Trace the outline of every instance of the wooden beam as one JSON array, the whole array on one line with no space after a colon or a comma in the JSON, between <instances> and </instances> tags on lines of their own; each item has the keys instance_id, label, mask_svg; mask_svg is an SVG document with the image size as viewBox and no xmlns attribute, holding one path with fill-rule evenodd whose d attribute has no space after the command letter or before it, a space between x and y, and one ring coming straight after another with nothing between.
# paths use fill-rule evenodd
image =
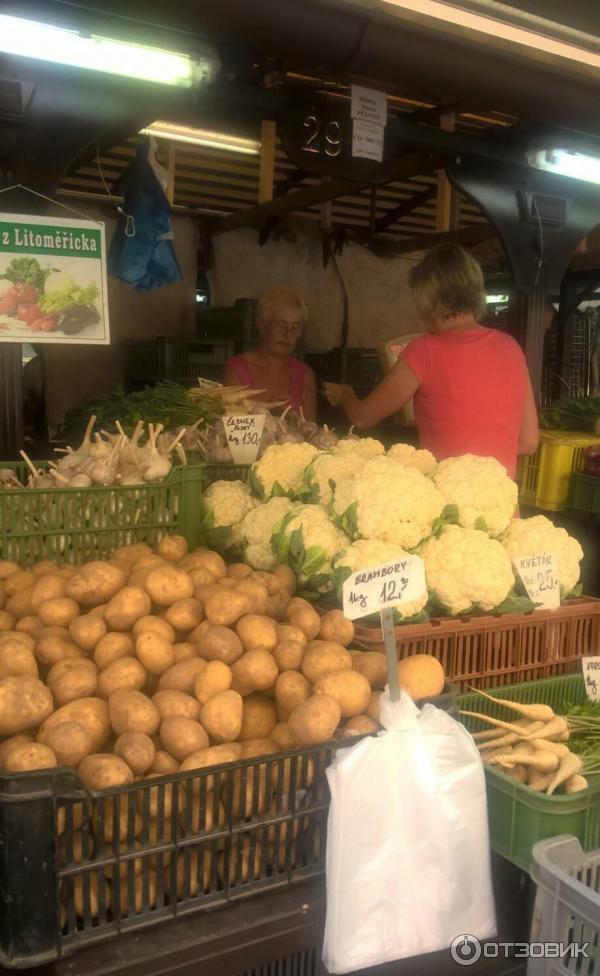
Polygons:
<instances>
[{"instance_id":1,"label":"wooden beam","mask_svg":"<svg viewBox=\"0 0 600 976\"><path fill-rule=\"evenodd\" d=\"M438 232L450 231L456 227L456 194L444 170L439 173L438 180L436 210L436 228ZM440 116L440 128L447 132L454 132L456 118L454 113Z\"/></svg>"},{"instance_id":2,"label":"wooden beam","mask_svg":"<svg viewBox=\"0 0 600 976\"><path fill-rule=\"evenodd\" d=\"M417 193L405 200L395 207L391 209L384 215L375 221L374 233L381 233L393 224L410 213L416 208L424 205L430 201L436 194L437 190L437 186L433 184L418 193Z\"/></svg>"},{"instance_id":3,"label":"wooden beam","mask_svg":"<svg viewBox=\"0 0 600 976\"><path fill-rule=\"evenodd\" d=\"M468 246L478 244L495 236L495 230L488 224L480 224L438 233L421 235L389 244L395 254L410 253L427 249L441 243L450 241Z\"/></svg>"},{"instance_id":4,"label":"wooden beam","mask_svg":"<svg viewBox=\"0 0 600 976\"><path fill-rule=\"evenodd\" d=\"M273 200L275 159L276 137L276 126L275 122L265 119L262 123L259 180L259 191L258 202L261 204Z\"/></svg>"},{"instance_id":5,"label":"wooden beam","mask_svg":"<svg viewBox=\"0 0 600 976\"><path fill-rule=\"evenodd\" d=\"M172 141L168 143L167 156L167 179L166 196L169 203L172 206L174 202L175 188L176 153L176 143Z\"/></svg>"}]
</instances>

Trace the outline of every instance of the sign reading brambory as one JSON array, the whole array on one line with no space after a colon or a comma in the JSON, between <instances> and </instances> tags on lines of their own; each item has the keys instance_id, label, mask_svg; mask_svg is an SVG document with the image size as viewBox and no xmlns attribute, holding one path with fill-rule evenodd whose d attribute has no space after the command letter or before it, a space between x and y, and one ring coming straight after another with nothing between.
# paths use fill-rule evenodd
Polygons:
<instances>
[{"instance_id":1,"label":"sign reading brambory","mask_svg":"<svg viewBox=\"0 0 600 976\"><path fill-rule=\"evenodd\" d=\"M94 221L0 213L0 342L106 344L110 342L106 271L106 252L104 226Z\"/></svg>"}]
</instances>

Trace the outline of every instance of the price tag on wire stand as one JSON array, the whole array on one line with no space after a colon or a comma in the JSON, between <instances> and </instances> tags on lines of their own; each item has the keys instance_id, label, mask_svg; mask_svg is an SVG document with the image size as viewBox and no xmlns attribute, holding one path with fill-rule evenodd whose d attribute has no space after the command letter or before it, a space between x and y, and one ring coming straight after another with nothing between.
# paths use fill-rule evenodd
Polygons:
<instances>
[{"instance_id":1,"label":"price tag on wire stand","mask_svg":"<svg viewBox=\"0 0 600 976\"><path fill-rule=\"evenodd\" d=\"M379 612L384 639L388 670L388 678L391 700L396 701L399 697L399 690L397 670L397 654L392 607L417 600L426 592L424 564L419 556L412 555L402 559L396 560L357 572L348 577L343 586L343 612L346 617L353 620Z\"/></svg>"},{"instance_id":2,"label":"price tag on wire stand","mask_svg":"<svg viewBox=\"0 0 600 976\"><path fill-rule=\"evenodd\" d=\"M239 415L229 415L222 417L227 441L234 463L241 464L250 464L255 461L260 447L265 420L265 414L243 416Z\"/></svg>"},{"instance_id":3,"label":"price tag on wire stand","mask_svg":"<svg viewBox=\"0 0 600 976\"><path fill-rule=\"evenodd\" d=\"M560 603L560 588L556 556L551 553L539 553L515 557L513 560L513 564L522 582L528 596L538 609L551 610L559 609Z\"/></svg>"},{"instance_id":4,"label":"price tag on wire stand","mask_svg":"<svg viewBox=\"0 0 600 976\"><path fill-rule=\"evenodd\" d=\"M587 697L591 701L600 703L600 656L587 656L582 658L582 669Z\"/></svg>"}]
</instances>

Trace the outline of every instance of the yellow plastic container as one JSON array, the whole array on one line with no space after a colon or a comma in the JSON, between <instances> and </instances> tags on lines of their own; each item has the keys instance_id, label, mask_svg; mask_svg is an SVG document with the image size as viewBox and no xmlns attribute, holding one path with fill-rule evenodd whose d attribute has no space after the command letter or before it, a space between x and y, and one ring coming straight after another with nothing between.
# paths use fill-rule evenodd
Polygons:
<instances>
[{"instance_id":1,"label":"yellow plastic container","mask_svg":"<svg viewBox=\"0 0 600 976\"><path fill-rule=\"evenodd\" d=\"M600 444L600 436L585 432L555 431L541 431L539 448L531 457L521 459L519 474L520 496L521 503L550 511L559 511L566 507L569 491L569 480L572 473L580 471L583 467L583 453L586 447Z\"/></svg>"}]
</instances>

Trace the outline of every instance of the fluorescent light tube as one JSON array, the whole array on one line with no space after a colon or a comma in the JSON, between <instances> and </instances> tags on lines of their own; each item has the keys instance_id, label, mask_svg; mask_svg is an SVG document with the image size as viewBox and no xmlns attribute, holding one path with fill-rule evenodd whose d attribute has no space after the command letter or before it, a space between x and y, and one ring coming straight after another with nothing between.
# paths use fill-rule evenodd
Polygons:
<instances>
[{"instance_id":1,"label":"fluorescent light tube","mask_svg":"<svg viewBox=\"0 0 600 976\"><path fill-rule=\"evenodd\" d=\"M529 165L537 169L600 185L600 158L568 150L558 148L554 149L533 150L526 153Z\"/></svg>"},{"instance_id":2,"label":"fluorescent light tube","mask_svg":"<svg viewBox=\"0 0 600 976\"><path fill-rule=\"evenodd\" d=\"M216 56L209 53L194 60L186 55L138 44L107 38L97 35L83 35L74 30L0 13L0 51L9 54L158 83L186 88L190 88L212 81L216 74L218 63Z\"/></svg>"},{"instance_id":3,"label":"fluorescent light tube","mask_svg":"<svg viewBox=\"0 0 600 976\"><path fill-rule=\"evenodd\" d=\"M504 304L508 303L509 299L509 294L490 294L486 296L486 304Z\"/></svg>"},{"instance_id":4,"label":"fluorescent light tube","mask_svg":"<svg viewBox=\"0 0 600 976\"><path fill-rule=\"evenodd\" d=\"M157 121L141 130L141 134L197 145L210 147L244 154L259 155L261 146L260 141L239 137L220 132L210 131L162 121Z\"/></svg>"}]
</instances>

